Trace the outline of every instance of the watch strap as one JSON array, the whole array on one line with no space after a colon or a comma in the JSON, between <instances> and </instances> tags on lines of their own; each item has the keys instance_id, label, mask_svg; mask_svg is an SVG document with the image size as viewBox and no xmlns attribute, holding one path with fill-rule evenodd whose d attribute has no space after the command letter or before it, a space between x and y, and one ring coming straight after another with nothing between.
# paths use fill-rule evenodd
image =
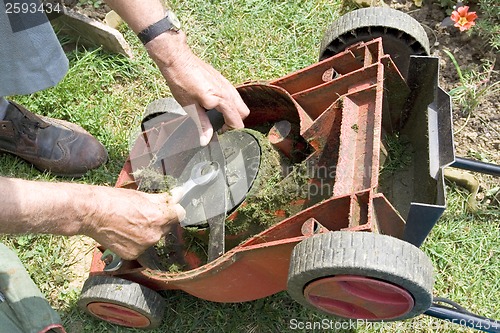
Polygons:
<instances>
[{"instance_id":1,"label":"watch strap","mask_svg":"<svg viewBox=\"0 0 500 333\"><path fill-rule=\"evenodd\" d=\"M169 17L170 13L171 12L167 12L167 14L164 18L153 24L149 26L137 34L138 37L144 45L146 44L161 34L167 31L177 31L180 29L174 25Z\"/></svg>"}]
</instances>

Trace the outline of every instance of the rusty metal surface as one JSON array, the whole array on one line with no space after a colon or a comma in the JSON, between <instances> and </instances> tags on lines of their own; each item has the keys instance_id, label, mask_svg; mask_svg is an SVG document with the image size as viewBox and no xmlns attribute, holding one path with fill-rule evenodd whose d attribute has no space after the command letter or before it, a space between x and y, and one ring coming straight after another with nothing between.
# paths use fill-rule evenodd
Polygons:
<instances>
[{"instance_id":1,"label":"rusty metal surface","mask_svg":"<svg viewBox=\"0 0 500 333\"><path fill-rule=\"evenodd\" d=\"M390 200L378 191L383 132L390 132L398 129L408 122L409 116L402 107L406 102L410 90L390 59L383 54L380 38L366 43L360 43L333 57L268 83L255 83L239 86L238 90L251 112L245 123L246 127L258 129L266 135L275 123L285 121L300 128L299 133L309 146L310 152L304 160L305 167L310 174L309 189L320 189L319 193L291 202L296 212L265 230L234 247L217 259L209 263L197 262L191 253L182 254L191 264L188 271L172 273L141 268L131 263L113 274L140 283L155 289L180 289L203 299L221 302L236 302L252 300L267 296L285 289L290 253L297 242L318 232L344 230L378 232L402 238L405 222ZM116 187L134 187L128 161L121 172ZM103 274L101 266L94 262L91 274ZM148 154L144 143L139 143L136 149L143 154ZM278 135L277 142L284 141ZM268 212L278 214L282 212Z\"/></svg>"}]
</instances>

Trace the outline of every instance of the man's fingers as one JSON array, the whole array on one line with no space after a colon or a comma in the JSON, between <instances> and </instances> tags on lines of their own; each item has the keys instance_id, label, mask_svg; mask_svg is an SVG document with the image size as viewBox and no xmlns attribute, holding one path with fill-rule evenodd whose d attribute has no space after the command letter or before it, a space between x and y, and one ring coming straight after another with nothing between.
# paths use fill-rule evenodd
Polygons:
<instances>
[{"instance_id":1,"label":"man's fingers","mask_svg":"<svg viewBox=\"0 0 500 333\"><path fill-rule=\"evenodd\" d=\"M237 107L237 112L238 112L241 119L244 120L250 113L250 111L248 107L242 99L236 89L235 88L236 95L235 99L235 103Z\"/></svg>"},{"instance_id":2,"label":"man's fingers","mask_svg":"<svg viewBox=\"0 0 500 333\"><path fill-rule=\"evenodd\" d=\"M199 126L200 144L202 146L207 146L210 141L213 135L213 128L207 115L205 110L201 108L199 108L197 114L198 114L200 127Z\"/></svg>"},{"instance_id":3,"label":"man's fingers","mask_svg":"<svg viewBox=\"0 0 500 333\"><path fill-rule=\"evenodd\" d=\"M159 203L167 206L167 209L171 209L177 218L178 222L184 219L186 213L183 207L179 203L185 194L182 187L176 187L172 189L168 193L163 193L160 200L163 202ZM174 218L174 216L171 217Z\"/></svg>"},{"instance_id":4,"label":"man's fingers","mask_svg":"<svg viewBox=\"0 0 500 333\"><path fill-rule=\"evenodd\" d=\"M235 88L231 86L233 90L232 98L232 102L233 102L231 106L227 106L227 104L222 104L218 110L223 113L226 125L224 126L223 130L228 129L235 129L244 128L243 120L248 116L250 112L247 106L241 98L239 94Z\"/></svg>"},{"instance_id":5,"label":"man's fingers","mask_svg":"<svg viewBox=\"0 0 500 333\"><path fill-rule=\"evenodd\" d=\"M167 205L169 209L173 209L180 222L180 220L184 219L185 215L185 211L184 209L179 203L183 197L184 197L185 193L184 189L179 186L172 189L171 189L167 195L166 200L166 205Z\"/></svg>"},{"instance_id":6,"label":"man's fingers","mask_svg":"<svg viewBox=\"0 0 500 333\"><path fill-rule=\"evenodd\" d=\"M233 104L233 108L229 107L225 104L222 104L215 108L223 114L225 123L223 130L226 129L237 129L244 128L244 125L241 114L240 112L244 112L244 109L243 111L239 111L239 110L235 108L236 104ZM246 109L246 104L245 107Z\"/></svg>"},{"instance_id":7,"label":"man's fingers","mask_svg":"<svg viewBox=\"0 0 500 333\"><path fill-rule=\"evenodd\" d=\"M181 200L185 193L182 187L175 187L169 191L170 196L167 196L166 200L167 204L176 204Z\"/></svg>"},{"instance_id":8,"label":"man's fingers","mask_svg":"<svg viewBox=\"0 0 500 333\"><path fill-rule=\"evenodd\" d=\"M218 87L218 93L214 94L211 98L203 100L201 105L207 110L214 109L223 114L224 120L226 125L225 128L230 128L235 129L244 128L243 120L249 115L250 111L237 90L229 81L220 75L220 73L214 70L217 75L213 75L220 78L213 83Z\"/></svg>"},{"instance_id":9,"label":"man's fingers","mask_svg":"<svg viewBox=\"0 0 500 333\"><path fill-rule=\"evenodd\" d=\"M212 137L213 133L213 128L207 115L206 116L206 111L201 105L194 105L185 106L184 109L188 115L195 123L197 127L199 136L199 141L201 146L206 146L210 141Z\"/></svg>"},{"instance_id":10,"label":"man's fingers","mask_svg":"<svg viewBox=\"0 0 500 333\"><path fill-rule=\"evenodd\" d=\"M175 213L177 217L177 221L181 221L184 220L185 216L186 216L186 212L184 208L179 204L175 204L177 205L171 206L171 207Z\"/></svg>"}]
</instances>

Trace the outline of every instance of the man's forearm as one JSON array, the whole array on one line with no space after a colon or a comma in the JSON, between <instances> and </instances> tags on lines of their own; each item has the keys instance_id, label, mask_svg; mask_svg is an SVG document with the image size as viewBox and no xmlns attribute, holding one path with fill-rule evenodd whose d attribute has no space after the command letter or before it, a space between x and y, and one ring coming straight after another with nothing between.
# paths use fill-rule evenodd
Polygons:
<instances>
[{"instance_id":1,"label":"man's forearm","mask_svg":"<svg viewBox=\"0 0 500 333\"><path fill-rule=\"evenodd\" d=\"M243 119L248 115L250 111L233 85L215 69L193 54L186 41L186 35L181 30L177 31L168 30L156 35L145 45L148 54L158 66L168 85L175 99L183 106L194 106L200 125L200 144L205 145L210 141L213 133L213 128L206 114L205 110L215 109L223 114L226 124L225 128L240 128L244 127ZM136 34L165 17L166 11L160 0L105 0L109 5L123 18Z\"/></svg>"},{"instance_id":2,"label":"man's forearm","mask_svg":"<svg viewBox=\"0 0 500 333\"><path fill-rule=\"evenodd\" d=\"M64 235L73 235L82 233L88 221L88 209L86 201L92 201L93 191L91 186L84 186L79 184L59 183L38 182L0 177L0 187L2 194L2 200L0 200L0 233L16 234L21 233L48 233Z\"/></svg>"},{"instance_id":3,"label":"man's forearm","mask_svg":"<svg viewBox=\"0 0 500 333\"><path fill-rule=\"evenodd\" d=\"M165 16L166 11L160 0L106 0L106 2L113 10L119 14L121 18L125 21L134 32L138 33L152 24L157 22Z\"/></svg>"},{"instance_id":4,"label":"man's forearm","mask_svg":"<svg viewBox=\"0 0 500 333\"><path fill-rule=\"evenodd\" d=\"M166 10L160 0L106 0L106 2L112 9L116 11L135 33L137 34L144 29L164 18L166 14ZM183 31L176 32L172 31L167 31L145 45L146 49L151 57L157 64L164 75L164 71L171 66L175 59L184 58L191 55L191 51L186 42L186 37Z\"/></svg>"},{"instance_id":5,"label":"man's forearm","mask_svg":"<svg viewBox=\"0 0 500 333\"><path fill-rule=\"evenodd\" d=\"M31 233L46 233L69 236L79 234L90 236L102 245L126 259L134 259L147 248L158 242L161 238L178 220L183 218L185 213L182 207L178 204L179 196L173 198L166 193L158 194L151 194L133 190L82 184L38 182L0 177L0 189L2 196L0 203L0 233L14 234Z\"/></svg>"}]
</instances>

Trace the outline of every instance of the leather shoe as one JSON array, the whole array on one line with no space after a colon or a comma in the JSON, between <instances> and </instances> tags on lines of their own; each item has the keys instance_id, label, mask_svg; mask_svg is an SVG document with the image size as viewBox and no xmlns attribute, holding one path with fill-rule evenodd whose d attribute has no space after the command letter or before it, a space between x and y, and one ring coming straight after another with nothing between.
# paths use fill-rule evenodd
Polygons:
<instances>
[{"instance_id":1,"label":"leather shoe","mask_svg":"<svg viewBox=\"0 0 500 333\"><path fill-rule=\"evenodd\" d=\"M79 177L86 173L87 171L98 167L107 160L107 152L103 145L81 127L65 121L36 115L30 112L23 107L13 102L9 103L4 120L0 121L0 152L7 152L18 156L34 165L37 169L50 172L58 176Z\"/></svg>"}]
</instances>

